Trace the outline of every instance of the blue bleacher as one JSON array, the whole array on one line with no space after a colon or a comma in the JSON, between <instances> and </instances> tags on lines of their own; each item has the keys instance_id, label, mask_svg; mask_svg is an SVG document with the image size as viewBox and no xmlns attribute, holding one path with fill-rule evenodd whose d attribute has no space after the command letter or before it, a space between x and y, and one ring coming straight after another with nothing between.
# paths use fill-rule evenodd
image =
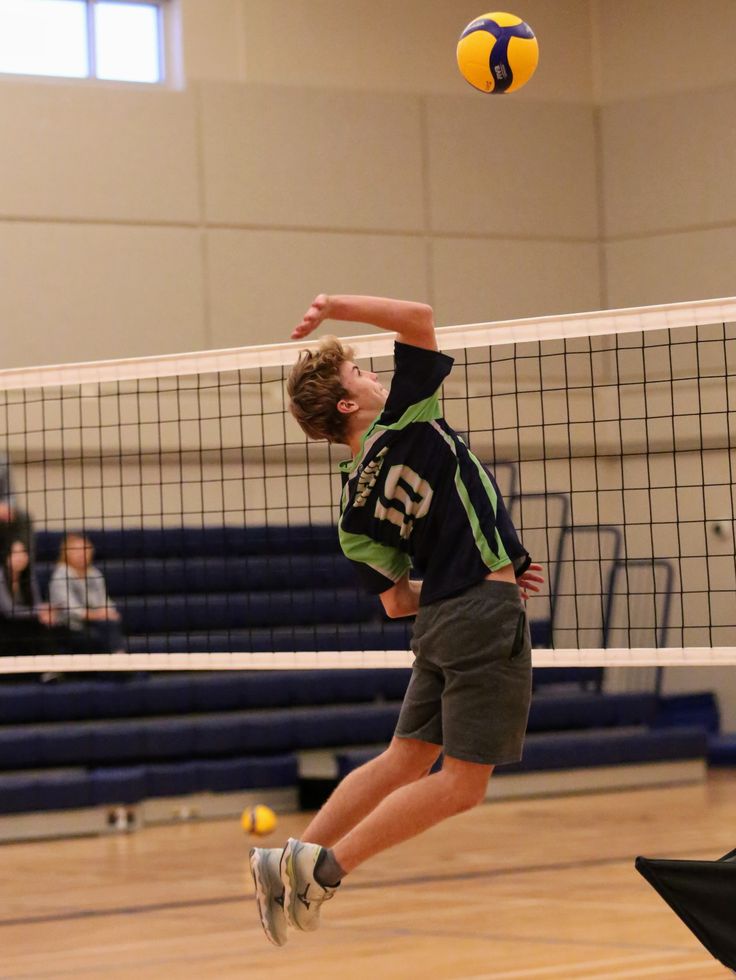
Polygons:
<instances>
[{"instance_id":1,"label":"blue bleacher","mask_svg":"<svg viewBox=\"0 0 736 980\"><path fill-rule=\"evenodd\" d=\"M736 732L711 735L708 741L708 760L711 765L721 767L736 767Z\"/></svg>"},{"instance_id":2,"label":"blue bleacher","mask_svg":"<svg viewBox=\"0 0 736 980\"><path fill-rule=\"evenodd\" d=\"M626 729L586 729L585 731L529 734L526 740L523 760L519 763L497 767L496 774L500 776L512 774L670 761L679 761L704 758L707 750L707 734L699 727L683 728L674 732L649 730L644 728ZM342 751L337 754L338 775L340 779L378 754L376 749Z\"/></svg>"},{"instance_id":3,"label":"blue bleacher","mask_svg":"<svg viewBox=\"0 0 736 980\"><path fill-rule=\"evenodd\" d=\"M15 813L32 798L34 810L138 803L147 797L296 785L299 751L334 748L342 774L381 749L342 751L344 745L367 743L381 745L389 742L399 713L401 690L407 679L407 671L371 670L328 673L307 671L149 678L132 682L148 696L128 700L129 717L120 718L120 705L113 716L59 721L38 719L26 694L29 685L17 685L24 712L15 712L15 723L0 726L0 813ZM642 693L612 695L581 691L536 695L531 710L524 764L501 771L529 771L694 757L705 752L706 730L702 727L657 728L658 698ZM99 710L113 698L99 696L103 688L124 690L126 684L91 681L40 689L35 705L41 711L55 701L46 695L69 688L69 715L80 716L85 699ZM185 701L177 701L177 710L186 705L189 711L168 716L156 713L172 705L169 689L189 691ZM243 700L222 699L225 678ZM4 688L4 704L12 703L13 685ZM332 699L352 699L353 703L328 703ZM140 714L141 704L152 714Z\"/></svg>"},{"instance_id":4,"label":"blue bleacher","mask_svg":"<svg viewBox=\"0 0 736 980\"><path fill-rule=\"evenodd\" d=\"M147 799L297 786L299 752L332 751L343 771L376 753L392 736L409 670L361 669L132 675L127 680L68 676L60 684L6 683L0 686L0 814L135 804ZM333 527L229 528L214 527L90 532L112 596L122 609L130 652L268 651L408 648L411 622L387 620L377 600L364 596L340 552ZM520 771L703 756L705 731L715 732L712 705L703 701L690 709L652 694L602 694L599 668L536 671L527 750ZM37 543L40 575L44 589L59 545L59 534L41 532ZM552 619L532 621L532 636L536 647L552 645ZM361 744L373 748L344 750Z\"/></svg>"}]
</instances>

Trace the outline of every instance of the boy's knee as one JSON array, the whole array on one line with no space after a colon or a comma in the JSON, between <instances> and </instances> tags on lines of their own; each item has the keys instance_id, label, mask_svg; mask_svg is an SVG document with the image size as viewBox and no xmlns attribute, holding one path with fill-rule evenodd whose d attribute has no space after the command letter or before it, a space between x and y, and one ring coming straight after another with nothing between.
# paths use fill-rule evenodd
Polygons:
<instances>
[{"instance_id":1,"label":"boy's knee","mask_svg":"<svg viewBox=\"0 0 736 980\"><path fill-rule=\"evenodd\" d=\"M382 762L395 776L399 785L412 782L428 774L435 762L440 750L436 747L414 741L394 738L392 742L379 758Z\"/></svg>"},{"instance_id":2,"label":"boy's knee","mask_svg":"<svg viewBox=\"0 0 736 980\"><path fill-rule=\"evenodd\" d=\"M481 785L476 782L471 782L453 781L452 795L457 813L465 812L474 808L484 801L486 793L486 783Z\"/></svg>"},{"instance_id":3,"label":"boy's knee","mask_svg":"<svg viewBox=\"0 0 736 980\"><path fill-rule=\"evenodd\" d=\"M457 808L458 813L472 809L485 801L490 772L467 771L464 767L462 769L442 770L448 782L448 790L451 794Z\"/></svg>"},{"instance_id":4,"label":"boy's knee","mask_svg":"<svg viewBox=\"0 0 736 980\"><path fill-rule=\"evenodd\" d=\"M488 781L486 780L480 784L476 784L469 788L467 799L467 809L471 809L483 803L486 797Z\"/></svg>"}]
</instances>

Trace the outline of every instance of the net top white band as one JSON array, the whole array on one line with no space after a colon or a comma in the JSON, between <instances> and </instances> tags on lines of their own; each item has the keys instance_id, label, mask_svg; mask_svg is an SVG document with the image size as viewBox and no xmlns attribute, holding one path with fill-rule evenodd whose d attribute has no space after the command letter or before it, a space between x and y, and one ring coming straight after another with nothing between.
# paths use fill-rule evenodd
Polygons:
<instances>
[{"instance_id":1,"label":"net top white band","mask_svg":"<svg viewBox=\"0 0 736 980\"><path fill-rule=\"evenodd\" d=\"M270 670L411 667L414 657L410 651L353 650L349 651L313 651L259 654L247 653L138 654L50 655L0 658L0 674L43 672L107 671L166 670ZM674 648L538 649L533 652L533 668L588 667L717 667L736 666L736 647L691 648Z\"/></svg>"},{"instance_id":2,"label":"net top white band","mask_svg":"<svg viewBox=\"0 0 736 980\"><path fill-rule=\"evenodd\" d=\"M736 297L642 307L444 327L437 330L440 349L446 350L514 343L546 341L591 336L605 336L657 329L674 329L683 327L736 321ZM300 350L313 346L318 341L287 343L168 355L0 370L0 390L50 387L183 376L247 369L282 367L293 364ZM394 334L381 333L344 338L353 348L357 357L376 357L390 355L393 350Z\"/></svg>"}]
</instances>

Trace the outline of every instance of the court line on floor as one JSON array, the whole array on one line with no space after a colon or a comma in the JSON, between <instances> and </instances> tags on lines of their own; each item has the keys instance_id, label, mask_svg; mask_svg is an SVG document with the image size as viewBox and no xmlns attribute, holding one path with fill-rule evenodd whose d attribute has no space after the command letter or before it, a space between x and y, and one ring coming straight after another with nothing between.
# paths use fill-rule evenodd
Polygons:
<instances>
[{"instance_id":1,"label":"court line on floor","mask_svg":"<svg viewBox=\"0 0 736 980\"><path fill-rule=\"evenodd\" d=\"M468 975L462 980L518 980L563 974L565 980L573 980L573 976L585 970L582 980L593 980L593 975L587 971L593 969L622 966L634 966L638 963L645 967L646 961L654 959L662 960L672 958L676 960L674 966L682 965L683 958L692 959L692 953L684 950L680 952L670 952L664 958L661 952L654 951L630 955L623 957L613 957L566 964L561 963L548 966L526 968L497 972ZM603 975L596 974L597 980L603 980ZM693 965L691 961L684 964L689 967Z\"/></svg>"},{"instance_id":2,"label":"court line on floor","mask_svg":"<svg viewBox=\"0 0 736 980\"><path fill-rule=\"evenodd\" d=\"M627 980L641 980L641 978L664 974L670 975L686 971L690 971L695 967L699 968L719 967L723 970L728 969L713 958L711 961L685 962L678 964L667 963L649 967L636 967L632 970L617 971L591 975L585 980Z\"/></svg>"},{"instance_id":3,"label":"court line on floor","mask_svg":"<svg viewBox=\"0 0 736 980\"><path fill-rule=\"evenodd\" d=\"M403 887L416 885L492 879L517 875L585 869L633 862L632 856L627 854L622 856L579 860L461 872L454 874L426 874L395 878L351 883L350 891ZM0 918L0 928L7 927L108 917L140 915L165 911L238 903L250 899L251 895L245 891L236 895L125 906L75 910L36 915ZM677 852L668 854L670 858L678 857ZM703 852L687 851L688 856Z\"/></svg>"},{"instance_id":4,"label":"court line on floor","mask_svg":"<svg viewBox=\"0 0 736 980\"><path fill-rule=\"evenodd\" d=\"M651 942L635 942L607 939L584 939L579 937L519 934L506 930L499 932L480 931L476 929L472 934L474 941L485 940L492 943L501 942L559 947L564 946L615 950L650 951L659 955L668 954L689 953L689 947ZM414 927L383 929L374 926L375 931L387 935L401 937L430 937L461 941L468 938L467 930L434 928L425 930ZM375 914L357 919L353 914L349 922L331 923L331 928L348 931L359 926L363 928L371 928L370 923L375 923Z\"/></svg>"}]
</instances>

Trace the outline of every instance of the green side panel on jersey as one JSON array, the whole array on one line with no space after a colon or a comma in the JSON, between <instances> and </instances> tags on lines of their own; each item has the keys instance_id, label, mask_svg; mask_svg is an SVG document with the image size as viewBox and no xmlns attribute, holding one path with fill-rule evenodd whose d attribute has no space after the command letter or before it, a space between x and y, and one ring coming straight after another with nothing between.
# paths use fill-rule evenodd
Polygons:
<instances>
[{"instance_id":1,"label":"green side panel on jersey","mask_svg":"<svg viewBox=\"0 0 736 980\"><path fill-rule=\"evenodd\" d=\"M488 496L491 501L495 513L497 509L497 494L485 469L472 452L468 452L478 471L479 476ZM503 558L503 564L510 563L510 559L507 554L497 529L494 529L499 558Z\"/></svg>"},{"instance_id":2,"label":"green side panel on jersey","mask_svg":"<svg viewBox=\"0 0 736 980\"><path fill-rule=\"evenodd\" d=\"M459 466L457 464L454 481L456 489L469 521L475 542L483 561L490 570L494 571L509 564L510 561L496 529L495 534L495 541L497 548L497 554L492 550L481 526L467 488L461 478ZM495 508L497 496L491 483L482 467L474 456L470 453L471 458L479 469L484 488ZM435 427L450 447L456 456L456 450L451 438L439 427Z\"/></svg>"},{"instance_id":3,"label":"green side panel on jersey","mask_svg":"<svg viewBox=\"0 0 736 980\"><path fill-rule=\"evenodd\" d=\"M362 534L355 534L345 531L339 526L339 538L342 551L348 559L365 564L392 581L397 582L407 573L411 565L409 556L392 546L381 544Z\"/></svg>"},{"instance_id":4,"label":"green side panel on jersey","mask_svg":"<svg viewBox=\"0 0 736 980\"><path fill-rule=\"evenodd\" d=\"M383 430L399 430L415 422L431 421L443 417L439 403L439 389L430 396L409 406L397 422L389 425L381 425L376 422L372 425L370 431L376 428Z\"/></svg>"}]
</instances>

